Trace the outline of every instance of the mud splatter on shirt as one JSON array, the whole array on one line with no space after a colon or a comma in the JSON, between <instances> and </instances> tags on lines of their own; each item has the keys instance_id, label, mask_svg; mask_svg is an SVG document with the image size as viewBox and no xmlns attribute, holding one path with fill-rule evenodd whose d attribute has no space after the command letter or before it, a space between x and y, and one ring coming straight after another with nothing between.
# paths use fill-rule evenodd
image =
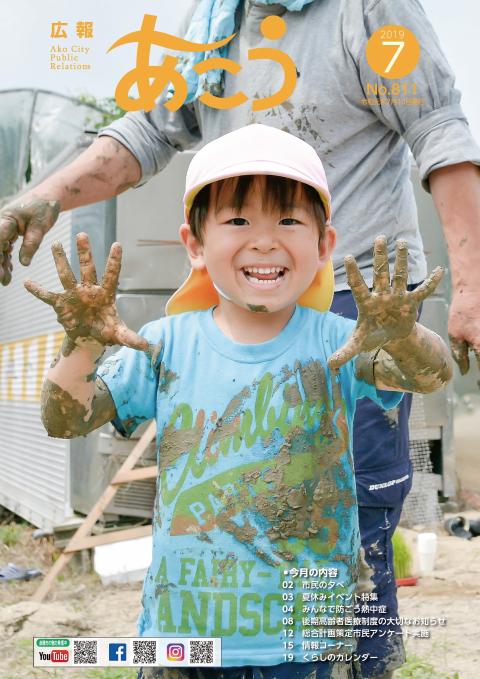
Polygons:
<instances>
[{"instance_id":1,"label":"mud splatter on shirt","mask_svg":"<svg viewBox=\"0 0 480 679\"><path fill-rule=\"evenodd\" d=\"M157 418L158 474L153 537L153 559L145 582L138 634L145 636L195 636L222 637L222 667L249 664L254 656L257 665L273 665L285 662L285 640L292 641L295 661L303 662L302 641L306 635L318 638L332 614L326 606L336 606L335 632L345 627L357 572L359 537L350 434L356 399L367 396L386 409L395 408L402 394L380 391L355 377L354 361L341 368L338 382L332 383L326 358L346 340L355 323L330 313L321 314L299 306L279 336L265 343L248 345L231 342L216 326L211 311L187 313L154 321L140 331L151 344L161 348L153 363L149 354L123 348L105 362L98 372L109 388L117 408L116 428L128 435L144 420ZM345 644L344 651L351 649L352 637L324 637L327 645ZM305 593L317 595L306 612Z\"/></svg>"}]
</instances>

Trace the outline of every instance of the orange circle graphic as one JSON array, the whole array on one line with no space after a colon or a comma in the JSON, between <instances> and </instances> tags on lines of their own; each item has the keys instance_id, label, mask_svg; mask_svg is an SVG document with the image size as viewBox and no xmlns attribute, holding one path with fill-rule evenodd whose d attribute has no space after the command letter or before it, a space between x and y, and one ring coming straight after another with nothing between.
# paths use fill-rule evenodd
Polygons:
<instances>
[{"instance_id":1,"label":"orange circle graphic","mask_svg":"<svg viewBox=\"0 0 480 679\"><path fill-rule=\"evenodd\" d=\"M261 23L260 29L263 36L268 39L273 40L277 40L281 38L285 34L286 30L286 22L279 16L272 15L266 17Z\"/></svg>"},{"instance_id":2,"label":"orange circle graphic","mask_svg":"<svg viewBox=\"0 0 480 679\"><path fill-rule=\"evenodd\" d=\"M390 79L402 78L410 74L416 67L420 57L420 45L413 32L401 25L385 25L374 32L368 41L366 48L366 55L367 61L372 70L383 78Z\"/></svg>"}]
</instances>

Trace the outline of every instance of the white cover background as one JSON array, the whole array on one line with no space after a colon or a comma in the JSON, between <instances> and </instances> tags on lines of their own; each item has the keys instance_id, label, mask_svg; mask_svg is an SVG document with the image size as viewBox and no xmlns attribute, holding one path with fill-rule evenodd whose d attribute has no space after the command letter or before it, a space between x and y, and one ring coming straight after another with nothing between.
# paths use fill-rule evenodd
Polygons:
<instances>
[{"instance_id":1,"label":"white cover background","mask_svg":"<svg viewBox=\"0 0 480 679\"><path fill-rule=\"evenodd\" d=\"M138 0L134 3L115 0L84 0L80 3L74 0L42 0L34 3L30 0L0 0L0 89L24 87L44 88L70 95L89 93L99 97L113 96L114 88L120 77L133 67L135 60L135 45L122 46L106 55L107 50L116 39L139 28L144 12L158 16L157 29L174 34L191 0ZM470 0L420 0L441 41L444 50L457 76L457 85L463 94L463 105L475 137L480 140L480 94L478 70L478 28L480 24L480 3ZM50 38L51 21L69 21L73 34L76 21L94 21L94 38L77 41L68 39L69 44L75 42L92 48L93 71L50 71L48 67L51 44L62 42Z\"/></svg>"}]
</instances>

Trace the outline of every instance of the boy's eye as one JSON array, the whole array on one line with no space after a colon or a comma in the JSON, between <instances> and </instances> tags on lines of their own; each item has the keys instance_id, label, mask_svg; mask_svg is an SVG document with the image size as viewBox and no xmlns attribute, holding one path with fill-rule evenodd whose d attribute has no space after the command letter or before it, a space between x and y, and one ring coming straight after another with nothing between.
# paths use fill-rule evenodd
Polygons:
<instances>
[{"instance_id":1,"label":"boy's eye","mask_svg":"<svg viewBox=\"0 0 480 679\"><path fill-rule=\"evenodd\" d=\"M284 225L289 225L298 224L299 222L299 221L293 218L283 218L280 223Z\"/></svg>"},{"instance_id":2,"label":"boy's eye","mask_svg":"<svg viewBox=\"0 0 480 679\"><path fill-rule=\"evenodd\" d=\"M240 217L236 217L231 219L226 223L233 224L239 226L244 225L248 223L246 219Z\"/></svg>"}]
</instances>

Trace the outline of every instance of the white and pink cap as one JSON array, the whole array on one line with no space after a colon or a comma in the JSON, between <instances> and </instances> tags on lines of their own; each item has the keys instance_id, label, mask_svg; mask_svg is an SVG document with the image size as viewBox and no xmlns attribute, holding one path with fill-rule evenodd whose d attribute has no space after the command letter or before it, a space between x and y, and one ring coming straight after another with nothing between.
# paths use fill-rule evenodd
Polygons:
<instances>
[{"instance_id":1,"label":"white and pink cap","mask_svg":"<svg viewBox=\"0 0 480 679\"><path fill-rule=\"evenodd\" d=\"M270 126L259 124L251 124L227 134L205 145L193 158L189 166L186 177L186 188L183 200L185 211L185 218L188 223L188 214L195 197L205 185L227 178L244 175L272 175L284 177L310 185L317 190L324 206L328 224L331 214L331 199L324 169L321 160L312 146L291 134Z\"/></svg>"}]
</instances>

